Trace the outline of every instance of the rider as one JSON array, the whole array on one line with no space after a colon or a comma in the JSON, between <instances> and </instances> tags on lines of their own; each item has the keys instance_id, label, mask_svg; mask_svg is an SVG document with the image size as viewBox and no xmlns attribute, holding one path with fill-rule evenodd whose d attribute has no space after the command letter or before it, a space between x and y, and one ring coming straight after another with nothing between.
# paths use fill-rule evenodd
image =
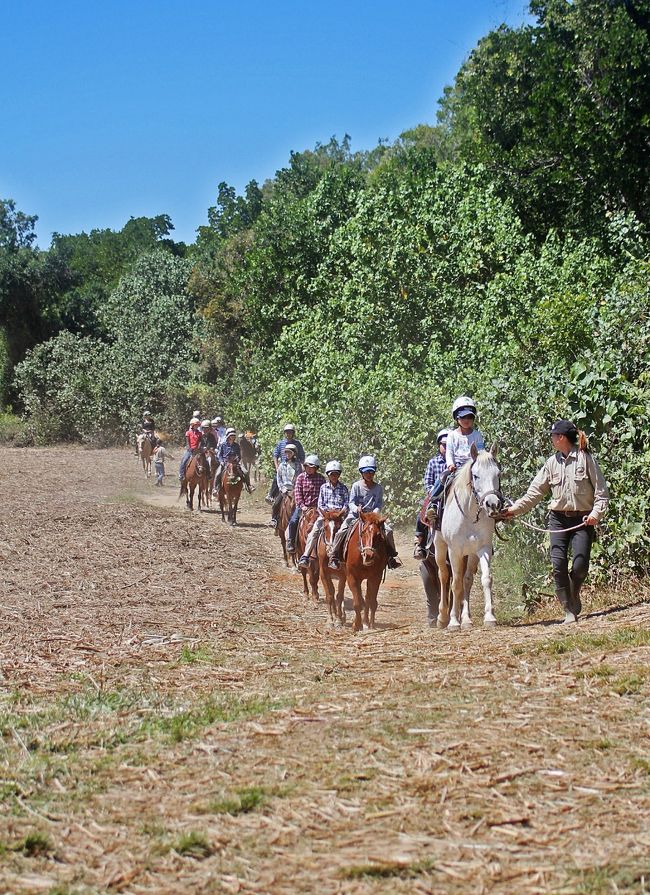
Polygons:
<instances>
[{"instance_id":1,"label":"rider","mask_svg":"<svg viewBox=\"0 0 650 895\"><path fill-rule=\"evenodd\" d=\"M277 527L280 508L284 495L293 492L295 480L297 476L301 471L301 465L296 458L296 446L292 443L287 443L284 448L284 458L278 468L276 475L277 495L273 502L271 513L271 518L269 525L273 528Z\"/></svg>"},{"instance_id":2,"label":"rider","mask_svg":"<svg viewBox=\"0 0 650 895\"><path fill-rule=\"evenodd\" d=\"M358 467L362 477L352 485L349 501L349 513L335 537L330 555L329 566L334 569L339 569L342 548L350 525L358 516L360 511L368 512L381 510L383 506L383 486L374 480L377 466L375 458L369 454L360 458ZM402 565L395 546L393 530L387 520L384 524L384 532L387 544L388 559L387 564L389 568L393 569Z\"/></svg>"},{"instance_id":3,"label":"rider","mask_svg":"<svg viewBox=\"0 0 650 895\"><path fill-rule=\"evenodd\" d=\"M441 429L437 434L438 453L429 460L424 477L424 486L427 494L432 490L446 470L446 447L449 433L447 429ZM419 511L416 517L414 558L421 560L426 559L426 546L428 535L428 528L422 521ZM439 501L430 500L427 510L427 515L432 525L436 523L439 513Z\"/></svg>"},{"instance_id":4,"label":"rider","mask_svg":"<svg viewBox=\"0 0 650 895\"><path fill-rule=\"evenodd\" d=\"M311 553L323 528L324 520L322 515L324 511L344 509L348 511L349 495L349 490L340 480L342 469L341 463L336 460L331 460L326 464L325 471L328 481L321 486L318 498L319 515L307 539L303 554L300 558L298 565L302 568L308 568Z\"/></svg>"},{"instance_id":5,"label":"rider","mask_svg":"<svg viewBox=\"0 0 650 895\"><path fill-rule=\"evenodd\" d=\"M459 396L452 405L452 415L458 426L449 432L446 450L446 470L429 493L432 501L440 497L445 489L445 483L450 475L458 471L469 459L472 444L476 445L477 451L485 448L484 438L480 430L474 428L477 411L476 404L470 396Z\"/></svg>"},{"instance_id":6,"label":"rider","mask_svg":"<svg viewBox=\"0 0 650 895\"><path fill-rule=\"evenodd\" d=\"M326 478L319 472L320 466L320 461L317 455L311 454L304 459L304 471L297 476L294 485L295 507L288 524L288 534L286 548L288 553L294 553L297 529L303 510L317 506L321 486L325 484Z\"/></svg>"},{"instance_id":7,"label":"rider","mask_svg":"<svg viewBox=\"0 0 650 895\"><path fill-rule=\"evenodd\" d=\"M211 421L207 419L204 419L201 424L201 446L206 450L211 450L216 451L218 444L217 438L211 426Z\"/></svg>"},{"instance_id":8,"label":"rider","mask_svg":"<svg viewBox=\"0 0 650 895\"><path fill-rule=\"evenodd\" d=\"M503 511L502 516L509 519L528 512L546 495L551 493L549 518L550 552L557 597L565 611L564 624L575 623L581 611L580 590L588 572L591 548L595 535L595 527L607 509L609 498L607 485L599 466L588 448L587 438L571 420L561 419L551 424L550 435L555 451L532 481L525 495ZM571 573L568 569L569 546L573 555Z\"/></svg>"},{"instance_id":9,"label":"rider","mask_svg":"<svg viewBox=\"0 0 650 895\"><path fill-rule=\"evenodd\" d=\"M153 445L155 425L150 410L145 410L143 413L143 420L140 426L140 430L136 436L135 453L137 457L139 453L139 447L141 440L141 435L144 435L152 440L152 447Z\"/></svg>"},{"instance_id":10,"label":"rider","mask_svg":"<svg viewBox=\"0 0 650 895\"><path fill-rule=\"evenodd\" d=\"M190 420L189 429L185 434L186 448L181 459L179 470L179 478L181 482L184 480L186 466L192 455L201 445L200 419L194 417Z\"/></svg>"},{"instance_id":11,"label":"rider","mask_svg":"<svg viewBox=\"0 0 650 895\"><path fill-rule=\"evenodd\" d=\"M225 440L220 443L217 453L217 460L218 464L215 476L213 493L217 493L221 485L220 478L226 463L229 462L236 462L238 468L247 490L250 494L254 490L251 485L248 473L243 470L241 466L241 450L240 446L236 441L236 430L232 428L227 428L225 435Z\"/></svg>"},{"instance_id":12,"label":"rider","mask_svg":"<svg viewBox=\"0 0 650 895\"><path fill-rule=\"evenodd\" d=\"M221 416L217 416L210 422L217 436L218 442L220 443L225 440L226 436L226 427L223 419Z\"/></svg>"},{"instance_id":13,"label":"rider","mask_svg":"<svg viewBox=\"0 0 650 895\"><path fill-rule=\"evenodd\" d=\"M276 445L273 451L273 461L277 474L277 471L284 456L284 452L288 443L292 443L295 447L297 460L302 464L305 459L305 451L300 441L295 438L295 426L291 423L287 423L284 428L284 437ZM278 493L277 486L277 482L274 478L268 494L266 498L267 502L273 503Z\"/></svg>"}]
</instances>

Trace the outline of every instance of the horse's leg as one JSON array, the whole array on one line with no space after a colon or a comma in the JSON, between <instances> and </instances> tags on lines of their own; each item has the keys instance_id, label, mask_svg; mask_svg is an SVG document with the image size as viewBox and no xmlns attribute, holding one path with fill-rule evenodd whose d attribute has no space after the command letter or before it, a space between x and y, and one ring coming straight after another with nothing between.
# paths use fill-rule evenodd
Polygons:
<instances>
[{"instance_id":1,"label":"horse's leg","mask_svg":"<svg viewBox=\"0 0 650 895\"><path fill-rule=\"evenodd\" d=\"M438 617L438 627L445 628L449 625L450 609L450 601L449 597L450 587L450 578L449 567L447 563L448 549L446 543L438 533L434 540L435 548L435 557L438 570L438 574L440 587L440 597Z\"/></svg>"},{"instance_id":2,"label":"horse's leg","mask_svg":"<svg viewBox=\"0 0 650 895\"><path fill-rule=\"evenodd\" d=\"M286 568L289 568L289 561L288 554L286 548L286 539L284 531L281 527L278 535L280 540L283 554L283 558Z\"/></svg>"},{"instance_id":3,"label":"horse's leg","mask_svg":"<svg viewBox=\"0 0 650 895\"><path fill-rule=\"evenodd\" d=\"M463 581L463 595L461 619L461 629L471 628L472 624L470 609L470 594L478 564L478 556L474 554L466 558L466 569Z\"/></svg>"},{"instance_id":4,"label":"horse's leg","mask_svg":"<svg viewBox=\"0 0 650 895\"><path fill-rule=\"evenodd\" d=\"M338 620L341 625L345 625L346 617L344 603L344 595L346 579L346 576L343 570L339 570L338 575L338 581L336 601L336 615Z\"/></svg>"},{"instance_id":5,"label":"horse's leg","mask_svg":"<svg viewBox=\"0 0 650 895\"><path fill-rule=\"evenodd\" d=\"M479 559L481 567L481 580L484 593L484 627L494 627L496 624L496 619L493 610L493 603L492 586L493 582L491 568L492 548L488 545L479 552Z\"/></svg>"},{"instance_id":6,"label":"horse's leg","mask_svg":"<svg viewBox=\"0 0 650 895\"><path fill-rule=\"evenodd\" d=\"M324 563L321 567L321 576L325 593L325 598L330 618L330 625L333 626L336 620L335 601L335 593L334 586L331 575L326 570L327 559L325 559Z\"/></svg>"},{"instance_id":7,"label":"horse's leg","mask_svg":"<svg viewBox=\"0 0 650 895\"><path fill-rule=\"evenodd\" d=\"M372 630L375 628L375 618L378 602L378 594L383 568L382 564L382 569L369 576L367 580L365 597L366 607L366 613L368 628Z\"/></svg>"},{"instance_id":8,"label":"horse's leg","mask_svg":"<svg viewBox=\"0 0 650 895\"><path fill-rule=\"evenodd\" d=\"M427 605L427 623L429 627L436 627L439 615L440 601L440 589L439 578L435 562L428 559L420 562L420 573L426 597Z\"/></svg>"},{"instance_id":9,"label":"horse's leg","mask_svg":"<svg viewBox=\"0 0 650 895\"><path fill-rule=\"evenodd\" d=\"M353 624L353 630L355 633L362 630L363 626L361 613L364 608L364 603L361 588L361 582L348 573L347 578L347 583L353 598L353 606L355 614L355 618Z\"/></svg>"},{"instance_id":10,"label":"horse's leg","mask_svg":"<svg viewBox=\"0 0 650 895\"><path fill-rule=\"evenodd\" d=\"M224 488L223 483L219 490L219 497L220 509L222 518L222 522L225 522L225 501Z\"/></svg>"},{"instance_id":11,"label":"horse's leg","mask_svg":"<svg viewBox=\"0 0 650 895\"><path fill-rule=\"evenodd\" d=\"M466 565L466 559L464 555L457 551L450 550L450 554L452 569L452 603L448 627L453 630L460 629L460 621L463 592L463 582Z\"/></svg>"},{"instance_id":12,"label":"horse's leg","mask_svg":"<svg viewBox=\"0 0 650 895\"><path fill-rule=\"evenodd\" d=\"M318 564L311 559L308 570L310 582L312 597L315 605L319 605L319 596L318 587L319 573Z\"/></svg>"}]
</instances>

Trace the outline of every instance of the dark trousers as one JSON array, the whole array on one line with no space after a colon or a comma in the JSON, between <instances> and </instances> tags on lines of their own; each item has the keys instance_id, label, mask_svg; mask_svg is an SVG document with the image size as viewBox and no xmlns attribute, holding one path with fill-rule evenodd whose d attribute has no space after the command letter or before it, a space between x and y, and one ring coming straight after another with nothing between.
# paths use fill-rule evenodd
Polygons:
<instances>
[{"instance_id":1,"label":"dark trousers","mask_svg":"<svg viewBox=\"0 0 650 895\"><path fill-rule=\"evenodd\" d=\"M554 577L556 594L564 609L577 615L581 611L580 590L588 572L591 548L595 535L595 527L586 526L575 531L552 533L550 537L550 554ZM571 528L580 523L582 514L572 515L552 510L549 514L549 531ZM570 573L568 563L570 549L572 554L572 564Z\"/></svg>"},{"instance_id":2,"label":"dark trousers","mask_svg":"<svg viewBox=\"0 0 650 895\"><path fill-rule=\"evenodd\" d=\"M272 498L276 498L279 493L279 488L277 479L274 475L268 494L268 497Z\"/></svg>"},{"instance_id":3,"label":"dark trousers","mask_svg":"<svg viewBox=\"0 0 650 895\"><path fill-rule=\"evenodd\" d=\"M287 544L294 546L296 541L296 535L301 514L301 507L296 506L293 511L288 524L288 533Z\"/></svg>"}]
</instances>

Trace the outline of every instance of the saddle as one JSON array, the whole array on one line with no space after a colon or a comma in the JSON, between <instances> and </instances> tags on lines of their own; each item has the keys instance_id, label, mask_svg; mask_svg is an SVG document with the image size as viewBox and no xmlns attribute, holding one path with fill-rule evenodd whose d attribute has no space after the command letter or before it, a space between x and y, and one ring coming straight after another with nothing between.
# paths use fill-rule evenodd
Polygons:
<instances>
[{"instance_id":1,"label":"saddle","mask_svg":"<svg viewBox=\"0 0 650 895\"><path fill-rule=\"evenodd\" d=\"M347 559L348 546L353 533L358 529L359 523L359 519L355 518L348 528L340 555L344 563Z\"/></svg>"}]
</instances>

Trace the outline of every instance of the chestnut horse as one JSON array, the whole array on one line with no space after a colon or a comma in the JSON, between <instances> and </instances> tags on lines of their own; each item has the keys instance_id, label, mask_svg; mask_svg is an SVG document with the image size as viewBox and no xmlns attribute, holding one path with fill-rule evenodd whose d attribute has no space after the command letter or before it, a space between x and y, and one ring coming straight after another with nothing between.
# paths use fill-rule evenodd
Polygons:
<instances>
[{"instance_id":1,"label":"chestnut horse","mask_svg":"<svg viewBox=\"0 0 650 895\"><path fill-rule=\"evenodd\" d=\"M240 436L238 441L241 451L241 461L242 467L249 475L249 479L254 476L254 480L258 481L258 471L257 462L261 452L256 434L249 430Z\"/></svg>"},{"instance_id":2,"label":"chestnut horse","mask_svg":"<svg viewBox=\"0 0 650 895\"><path fill-rule=\"evenodd\" d=\"M179 498L185 494L187 508L193 511L193 502L195 489L198 487L198 508L200 512L202 508L202 504L207 504L207 492L209 485L209 464L207 459L203 450L197 450L192 456L186 466L184 478L181 483Z\"/></svg>"},{"instance_id":3,"label":"chestnut horse","mask_svg":"<svg viewBox=\"0 0 650 895\"><path fill-rule=\"evenodd\" d=\"M375 512L366 512L360 511L358 520L354 522L352 531L347 542L347 551L345 555L347 584L352 594L355 617L353 628L354 632L375 627L375 616L379 586L386 566L388 554L383 524L387 517L381 516ZM361 587L364 579L366 583L365 599ZM363 610L363 626L361 614Z\"/></svg>"},{"instance_id":4,"label":"chestnut horse","mask_svg":"<svg viewBox=\"0 0 650 895\"><path fill-rule=\"evenodd\" d=\"M153 447L153 442L151 438L145 434L144 434L138 438L138 444L139 454L142 464L144 472L146 478L150 478L151 474Z\"/></svg>"},{"instance_id":5,"label":"chestnut horse","mask_svg":"<svg viewBox=\"0 0 650 895\"><path fill-rule=\"evenodd\" d=\"M308 537L318 517L319 513L317 507L311 507L303 509L299 522L296 540L296 551L293 555L294 563L298 557L303 555ZM309 598L309 588L314 602L317 605L319 601L318 586L319 570L317 557L312 556L307 569L300 568L303 577L304 597Z\"/></svg>"},{"instance_id":6,"label":"chestnut horse","mask_svg":"<svg viewBox=\"0 0 650 895\"><path fill-rule=\"evenodd\" d=\"M329 556L328 552L332 546L335 534L340 528L347 514L347 510L344 508L336 510L323 510L323 528L317 544L317 556L319 564L320 574L326 594L326 601L330 616L330 626L341 626L345 623L344 594L346 579L346 563L341 562L339 568L334 570L329 567ZM338 578L336 593L333 580Z\"/></svg>"},{"instance_id":7,"label":"chestnut horse","mask_svg":"<svg viewBox=\"0 0 650 895\"><path fill-rule=\"evenodd\" d=\"M295 507L295 501L293 492L286 492L281 500L278 516L278 521L274 534L280 538L284 561L287 568L289 568L289 557L286 548L286 530L291 516Z\"/></svg>"},{"instance_id":8,"label":"chestnut horse","mask_svg":"<svg viewBox=\"0 0 650 895\"><path fill-rule=\"evenodd\" d=\"M228 460L225 464L220 479L219 498L222 520L225 521L225 508L226 502L228 509L228 522L234 527L237 523L236 519L238 506L243 486L242 471L237 461Z\"/></svg>"}]
</instances>

